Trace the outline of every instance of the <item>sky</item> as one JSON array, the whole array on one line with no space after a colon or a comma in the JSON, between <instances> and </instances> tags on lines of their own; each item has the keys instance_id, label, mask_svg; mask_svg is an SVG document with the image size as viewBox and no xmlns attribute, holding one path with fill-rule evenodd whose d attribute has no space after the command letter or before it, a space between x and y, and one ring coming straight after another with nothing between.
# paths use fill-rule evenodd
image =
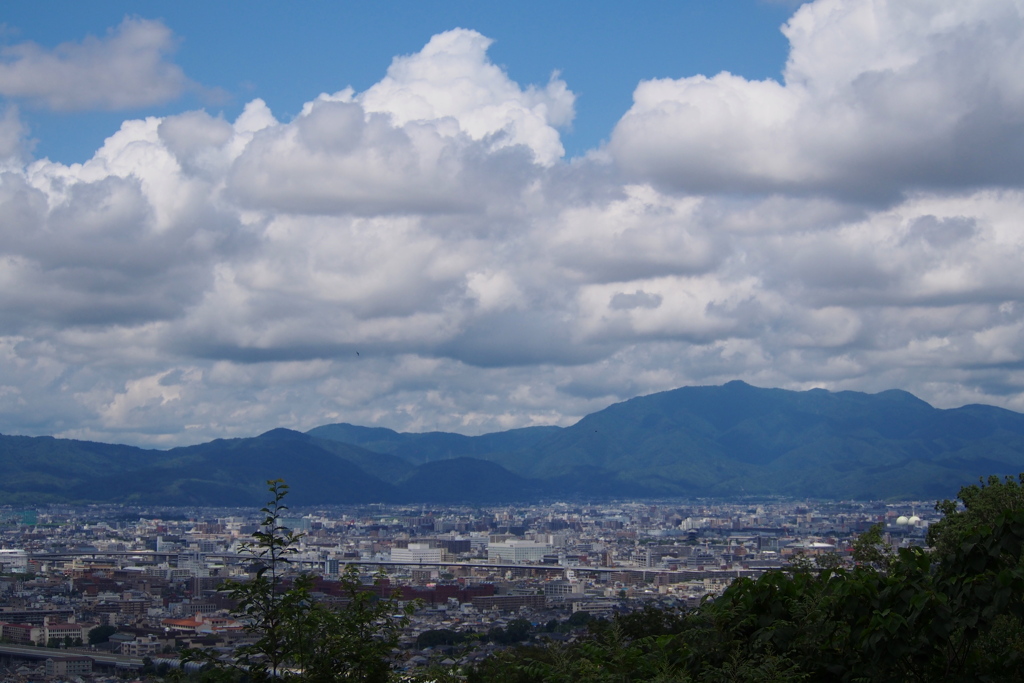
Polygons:
<instances>
[{"instance_id":1,"label":"sky","mask_svg":"<svg viewBox=\"0 0 1024 683\"><path fill-rule=\"evenodd\" d=\"M1024 3L1017 0L656 1L637 3L559 2L197 3L14 3L0 20L0 433L80 438L161 448L335 422L474 434L542 424L567 425L614 402L657 391L741 379L757 386L868 391L902 388L941 408L980 402L1024 411L1024 70Z\"/></svg>"}]
</instances>

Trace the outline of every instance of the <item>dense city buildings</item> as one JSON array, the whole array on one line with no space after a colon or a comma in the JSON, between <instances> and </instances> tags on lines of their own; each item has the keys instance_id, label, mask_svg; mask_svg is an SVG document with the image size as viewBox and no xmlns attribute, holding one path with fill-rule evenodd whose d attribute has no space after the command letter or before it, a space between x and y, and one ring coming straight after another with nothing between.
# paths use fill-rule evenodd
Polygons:
<instances>
[{"instance_id":1,"label":"dense city buildings","mask_svg":"<svg viewBox=\"0 0 1024 683\"><path fill-rule=\"evenodd\" d=\"M464 649L424 646L423 633L445 631L486 634L523 618L542 631L547 624L565 623L581 611L595 618L633 609L649 601L691 607L725 589L734 578L785 566L796 558L848 563L852 540L875 524L884 524L886 541L894 546L923 543L927 526L937 519L930 503L783 501L721 502L704 500L606 503L564 503L492 507L424 507L370 505L346 508L291 510L285 524L301 536L291 570L316 573L315 597L344 605L338 577L349 564L358 565L366 590L416 603L416 610L403 638L399 665L411 668L432 660L472 661L501 645L491 642ZM253 510L53 506L30 509L0 509L0 615L6 671L33 666L12 648L36 645L36 668L101 677L111 670L97 659L101 653L122 666L137 666L143 657L173 663L181 647L235 646L249 636L220 585L226 580L247 581L259 566L244 548L262 518Z\"/></svg>"}]
</instances>

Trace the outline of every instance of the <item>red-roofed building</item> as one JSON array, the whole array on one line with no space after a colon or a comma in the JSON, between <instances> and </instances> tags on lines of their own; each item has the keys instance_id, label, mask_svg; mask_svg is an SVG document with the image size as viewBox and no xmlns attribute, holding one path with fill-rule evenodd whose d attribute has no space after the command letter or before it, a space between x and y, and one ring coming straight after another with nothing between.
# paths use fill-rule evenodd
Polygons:
<instances>
[{"instance_id":1,"label":"red-roofed building","mask_svg":"<svg viewBox=\"0 0 1024 683\"><path fill-rule=\"evenodd\" d=\"M43 636L41 627L26 623L12 623L0 622L0 634L5 641L21 644L39 644Z\"/></svg>"},{"instance_id":2,"label":"red-roofed building","mask_svg":"<svg viewBox=\"0 0 1024 683\"><path fill-rule=\"evenodd\" d=\"M214 634L244 631L244 626L239 622L229 617L223 617L210 615L197 614L190 618L182 619L165 619L161 621L162 626L173 631L198 634Z\"/></svg>"},{"instance_id":3,"label":"red-roofed building","mask_svg":"<svg viewBox=\"0 0 1024 683\"><path fill-rule=\"evenodd\" d=\"M97 624L91 624L60 622L47 618L42 628L43 634L43 643L49 643L55 641L62 642L66 638L70 638L72 642L77 641L86 642L88 637L88 632Z\"/></svg>"}]
</instances>

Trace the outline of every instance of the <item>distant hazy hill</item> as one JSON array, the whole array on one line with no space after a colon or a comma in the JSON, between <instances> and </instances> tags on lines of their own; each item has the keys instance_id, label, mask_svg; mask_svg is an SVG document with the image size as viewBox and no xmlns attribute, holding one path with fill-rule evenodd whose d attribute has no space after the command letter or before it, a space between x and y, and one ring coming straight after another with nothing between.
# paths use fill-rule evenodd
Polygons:
<instances>
[{"instance_id":1,"label":"distant hazy hill","mask_svg":"<svg viewBox=\"0 0 1024 683\"><path fill-rule=\"evenodd\" d=\"M255 505L265 500L265 479L282 477L292 486L292 504L380 502L500 502L574 496L591 497L782 495L840 498L932 498L953 496L959 486L990 474L1015 474L1024 470L1024 415L988 406L976 405L941 411L905 392L864 393L759 389L738 381L718 387L688 387L625 401L588 416L572 426L520 429L474 437L445 433L411 434L344 424L324 425L305 434L279 428L254 438L223 440L164 451L45 437L0 436L0 503L29 504L52 502L131 502L174 505Z\"/></svg>"},{"instance_id":2,"label":"distant hazy hill","mask_svg":"<svg viewBox=\"0 0 1024 683\"><path fill-rule=\"evenodd\" d=\"M384 428L371 428L341 423L314 428L307 433L312 436L357 445L372 451L391 454L417 464L446 459L501 454L513 454L532 447L547 437L562 430L558 427L548 426L517 429L473 437L447 432L403 433Z\"/></svg>"},{"instance_id":3,"label":"distant hazy hill","mask_svg":"<svg viewBox=\"0 0 1024 683\"><path fill-rule=\"evenodd\" d=\"M87 502L132 502L173 505L251 505L265 500L265 479L284 477L295 490L294 500L312 503L333 501L342 498L356 502L397 499L396 487L372 475L353 462L365 457L382 458L377 454L368 454L353 446L316 440L298 432L275 430L257 438L223 440L167 451L158 451L71 440L0 436L0 466L9 474L0 481L0 500L22 504L52 501Z\"/></svg>"},{"instance_id":4,"label":"distant hazy hill","mask_svg":"<svg viewBox=\"0 0 1024 683\"><path fill-rule=\"evenodd\" d=\"M732 382L720 387L689 387L629 400L591 415L537 445L514 469L536 477L570 473L581 466L599 469L618 479L668 493L702 494L779 493L801 496L846 497L904 497L927 498L946 495L988 473L1014 473L1024 470L1024 415L988 406L969 406L953 410L938 410L904 391L888 391L873 395L856 392L792 391L756 388L741 382Z\"/></svg>"},{"instance_id":5,"label":"distant hazy hill","mask_svg":"<svg viewBox=\"0 0 1024 683\"><path fill-rule=\"evenodd\" d=\"M51 502L116 502L161 505L249 506L265 502L267 479L284 478L291 487L291 505L385 502L473 502L527 500L543 494L543 484L515 475L496 463L464 458L415 466L394 456L285 429L276 429L254 438L222 440L164 451L46 437L0 436L0 504L30 505Z\"/></svg>"},{"instance_id":6,"label":"distant hazy hill","mask_svg":"<svg viewBox=\"0 0 1024 683\"><path fill-rule=\"evenodd\" d=\"M1024 470L1024 415L990 406L975 405L939 411L905 391L888 391L877 394L815 390L804 392L757 388L736 380L723 386L688 387L628 400L587 416L571 427L523 430L473 437L439 434L409 434L330 424L309 432L421 461L439 457L434 444L446 443L445 457L475 457L495 461L518 474L550 482L556 492L585 495L712 495L773 494L843 498L932 498L953 495L959 486L991 474L1015 474Z\"/></svg>"}]
</instances>

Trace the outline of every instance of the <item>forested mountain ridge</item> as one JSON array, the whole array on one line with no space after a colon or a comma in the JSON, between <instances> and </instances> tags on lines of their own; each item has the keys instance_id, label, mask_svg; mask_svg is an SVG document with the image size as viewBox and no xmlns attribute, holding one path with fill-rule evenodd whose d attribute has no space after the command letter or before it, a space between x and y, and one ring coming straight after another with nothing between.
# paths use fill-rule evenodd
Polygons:
<instances>
[{"instance_id":1,"label":"forested mountain ridge","mask_svg":"<svg viewBox=\"0 0 1024 683\"><path fill-rule=\"evenodd\" d=\"M687 387L631 399L586 416L571 427L535 427L475 436L436 432L416 434L345 424L324 425L303 433L278 428L253 438L221 440L163 451L65 439L0 435L0 502L20 504L50 502L132 502L175 505L245 505L259 503L267 479L283 477L296 487L296 504L383 502L502 502L567 497L612 497L785 495L830 498L934 498L988 474L1014 474L1024 470L1024 414L977 404L942 411L901 390L869 394L847 391L761 389L738 381L719 386Z\"/></svg>"},{"instance_id":2,"label":"forested mountain ridge","mask_svg":"<svg viewBox=\"0 0 1024 683\"><path fill-rule=\"evenodd\" d=\"M756 495L775 494L840 498L933 498L989 473L1013 474L1024 469L1024 415L991 406L971 405L949 410L936 409L907 392L893 390L874 394L847 391L760 389L738 381L721 386L687 387L631 399L587 416L570 427L514 435L520 444L525 436L534 442L515 447L511 431L449 441L448 457L468 456L492 460L523 476L558 482L562 491L601 495ZM414 463L436 458L435 444L448 434L401 434L384 430L363 433L346 425L329 425L309 432L329 438L344 432L352 444L400 454Z\"/></svg>"}]
</instances>

